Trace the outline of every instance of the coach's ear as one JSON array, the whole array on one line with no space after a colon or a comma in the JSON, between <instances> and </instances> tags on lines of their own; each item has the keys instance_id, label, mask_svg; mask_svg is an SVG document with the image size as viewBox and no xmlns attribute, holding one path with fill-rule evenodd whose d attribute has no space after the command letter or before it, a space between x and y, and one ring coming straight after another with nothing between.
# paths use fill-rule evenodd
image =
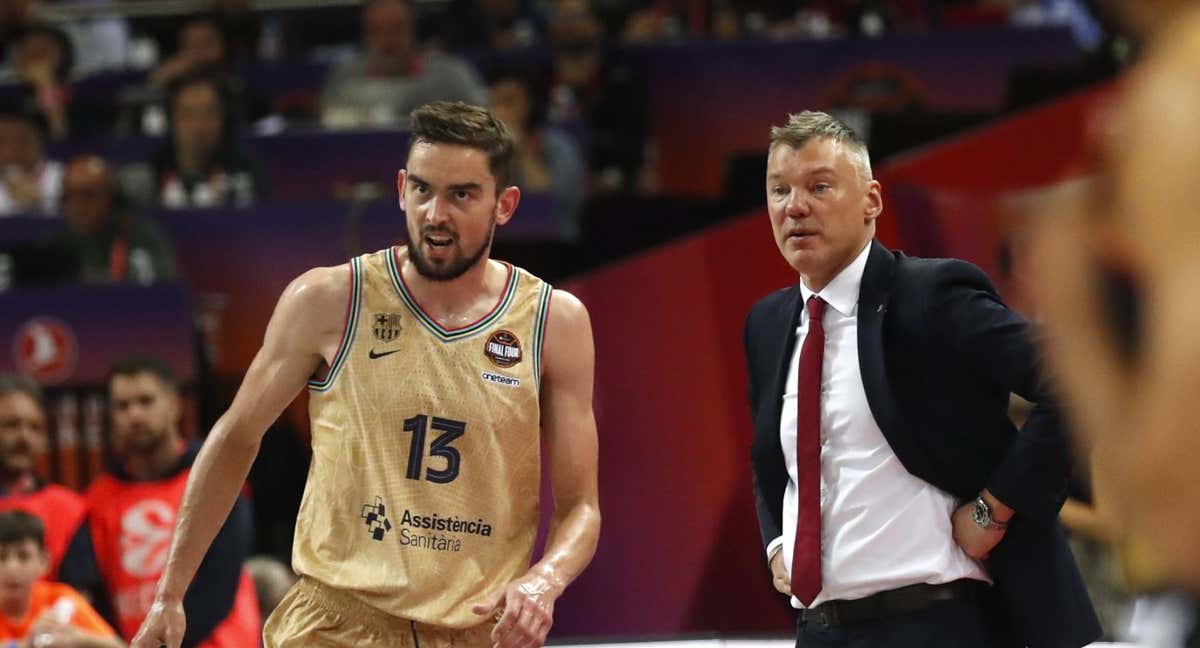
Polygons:
<instances>
[{"instance_id":1,"label":"coach's ear","mask_svg":"<svg viewBox=\"0 0 1200 648\"><path fill-rule=\"evenodd\" d=\"M877 220L883 209L883 202L881 192L881 184L876 180L870 180L865 194L864 217L868 222Z\"/></svg>"},{"instance_id":2,"label":"coach's ear","mask_svg":"<svg viewBox=\"0 0 1200 648\"><path fill-rule=\"evenodd\" d=\"M508 186L499 193L495 209L495 218L497 225L503 225L510 221L516 210L521 197L520 190L517 186Z\"/></svg>"}]
</instances>

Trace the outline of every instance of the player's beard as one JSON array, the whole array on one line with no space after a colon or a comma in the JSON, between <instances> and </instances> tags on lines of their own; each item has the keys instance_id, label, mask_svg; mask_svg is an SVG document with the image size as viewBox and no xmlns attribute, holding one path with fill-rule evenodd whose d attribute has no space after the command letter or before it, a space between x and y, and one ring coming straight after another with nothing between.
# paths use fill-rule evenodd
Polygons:
<instances>
[{"instance_id":1,"label":"player's beard","mask_svg":"<svg viewBox=\"0 0 1200 648\"><path fill-rule=\"evenodd\" d=\"M444 229L427 228L422 231L420 236L413 236L410 231L409 257L418 273L428 279L442 282L455 280L480 263L488 253L495 232L495 224L493 220L487 236L477 249L470 254L460 254L454 257L441 266L434 265L424 254L424 235L435 233L449 234Z\"/></svg>"}]
</instances>

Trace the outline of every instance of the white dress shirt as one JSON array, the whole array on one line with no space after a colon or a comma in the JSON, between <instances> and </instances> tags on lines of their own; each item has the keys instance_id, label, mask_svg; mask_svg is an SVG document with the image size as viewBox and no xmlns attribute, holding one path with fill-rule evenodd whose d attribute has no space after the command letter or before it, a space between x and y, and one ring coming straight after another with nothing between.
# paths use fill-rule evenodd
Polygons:
<instances>
[{"instance_id":1,"label":"white dress shirt","mask_svg":"<svg viewBox=\"0 0 1200 648\"><path fill-rule=\"evenodd\" d=\"M887 590L920 583L939 584L965 578L990 581L984 569L957 546L953 539L951 517L960 502L953 496L908 473L888 444L869 408L859 364L857 313L859 291L870 249L870 244L818 294L828 304L823 321L826 335L821 383L821 446L822 589L812 604L861 598ZM808 330L807 309L802 309L794 350L782 399L780 438L789 478L783 501L783 535L768 545L768 557L782 544L784 564L790 573L797 520L797 377L800 352ZM804 304L813 293L801 283L801 293ZM796 597L791 597L793 608L803 607Z\"/></svg>"}]
</instances>

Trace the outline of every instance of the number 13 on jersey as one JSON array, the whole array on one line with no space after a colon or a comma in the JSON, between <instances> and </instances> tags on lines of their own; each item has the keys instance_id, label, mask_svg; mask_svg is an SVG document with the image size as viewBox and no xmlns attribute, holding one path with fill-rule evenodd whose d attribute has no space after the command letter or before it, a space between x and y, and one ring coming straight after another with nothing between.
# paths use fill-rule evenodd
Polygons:
<instances>
[{"instance_id":1,"label":"number 13 on jersey","mask_svg":"<svg viewBox=\"0 0 1200 648\"><path fill-rule=\"evenodd\" d=\"M421 414L405 420L403 426L404 431L412 434L406 477L412 480L420 480L425 451L425 437L429 427L440 434L432 441L428 455L445 458L446 463L445 469L426 468L425 479L431 482L443 484L452 482L459 474L461 459L460 452L449 444L465 433L466 423L449 419Z\"/></svg>"}]
</instances>

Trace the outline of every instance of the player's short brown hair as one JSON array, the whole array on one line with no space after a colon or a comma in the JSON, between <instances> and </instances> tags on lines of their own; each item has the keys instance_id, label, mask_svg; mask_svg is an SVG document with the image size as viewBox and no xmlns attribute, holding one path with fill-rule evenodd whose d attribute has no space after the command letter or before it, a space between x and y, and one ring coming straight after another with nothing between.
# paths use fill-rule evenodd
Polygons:
<instances>
[{"instance_id":1,"label":"player's short brown hair","mask_svg":"<svg viewBox=\"0 0 1200 648\"><path fill-rule=\"evenodd\" d=\"M438 101L426 104L413 111L410 116L409 126L411 141L410 147L419 142L463 145L483 151L488 156L489 168L496 181L497 192L508 186L514 176L515 146L513 136L506 126L486 108L461 102Z\"/></svg>"},{"instance_id":2,"label":"player's short brown hair","mask_svg":"<svg viewBox=\"0 0 1200 648\"><path fill-rule=\"evenodd\" d=\"M816 111L804 111L790 115L785 126L772 126L770 133L770 149L774 149L776 145L785 144L795 149L800 149L809 141L816 138L830 139L847 146L863 180L872 178L869 156L866 143L851 127L828 113Z\"/></svg>"}]
</instances>

